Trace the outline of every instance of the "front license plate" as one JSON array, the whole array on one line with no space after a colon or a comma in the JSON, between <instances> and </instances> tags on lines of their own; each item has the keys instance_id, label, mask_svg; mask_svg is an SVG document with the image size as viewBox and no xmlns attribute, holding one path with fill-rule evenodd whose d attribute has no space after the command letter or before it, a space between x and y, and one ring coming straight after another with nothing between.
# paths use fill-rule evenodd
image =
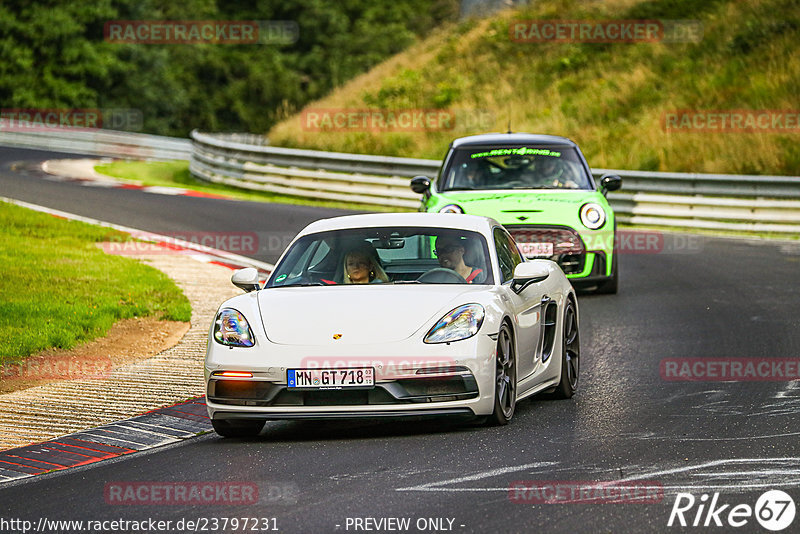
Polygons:
<instances>
[{"instance_id":1,"label":"front license plate","mask_svg":"<svg viewBox=\"0 0 800 534\"><path fill-rule=\"evenodd\" d=\"M553 243L547 242L542 242L540 243L520 243L519 245L523 254L526 258L530 258L548 256L552 256L554 248Z\"/></svg>"},{"instance_id":2,"label":"front license plate","mask_svg":"<svg viewBox=\"0 0 800 534\"><path fill-rule=\"evenodd\" d=\"M374 387L374 368L363 368L321 369L287 369L287 384L289 388L312 388L316 389Z\"/></svg>"}]
</instances>

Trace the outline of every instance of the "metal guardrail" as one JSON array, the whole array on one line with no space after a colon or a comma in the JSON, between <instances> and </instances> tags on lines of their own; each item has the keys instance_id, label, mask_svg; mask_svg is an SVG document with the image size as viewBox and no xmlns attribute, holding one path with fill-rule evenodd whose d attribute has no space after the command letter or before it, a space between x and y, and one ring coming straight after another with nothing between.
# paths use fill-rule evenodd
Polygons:
<instances>
[{"instance_id":1,"label":"metal guardrail","mask_svg":"<svg viewBox=\"0 0 800 534\"><path fill-rule=\"evenodd\" d=\"M60 152L138 159L163 160L189 160L192 148L191 140L186 139L101 129L49 128L42 128L0 131L0 145Z\"/></svg>"},{"instance_id":2,"label":"metal guardrail","mask_svg":"<svg viewBox=\"0 0 800 534\"><path fill-rule=\"evenodd\" d=\"M256 136L244 137L238 134L211 135L195 132L191 133L194 144L190 165L191 173L204 180L250 189L291 195L378 205L413 208L419 206L419 197L409 189L409 177L436 172L439 162L428 160L292 149L268 146L265 138Z\"/></svg>"},{"instance_id":3,"label":"metal guardrail","mask_svg":"<svg viewBox=\"0 0 800 534\"><path fill-rule=\"evenodd\" d=\"M103 156L158 160L189 159L191 172L200 179L245 188L298 196L414 209L420 205L420 197L409 189L409 178L418 175L435 176L441 161L294 149L269 146L265 137L249 134L210 134L193 131L191 140L118 131L51 128L26 131L0 131L0 145ZM800 177L675 173L595 169L592 173L597 177L608 172L623 177L623 189L607 196L621 222L641 225L704 228L713 230L771 232L800 235Z\"/></svg>"},{"instance_id":4,"label":"metal guardrail","mask_svg":"<svg viewBox=\"0 0 800 534\"><path fill-rule=\"evenodd\" d=\"M201 179L246 188L300 196L412 208L420 206L419 196L410 191L408 178L419 175L434 176L441 166L441 161L292 149L268 146L263 136L231 134L208 134L195 131L191 134L194 146L190 163L190 171ZM800 234L800 177L678 173L593 169L596 178L608 173L617 174L623 178L623 190L607 195L620 222L644 225L699 228L730 231L750 231Z\"/></svg>"}]
</instances>

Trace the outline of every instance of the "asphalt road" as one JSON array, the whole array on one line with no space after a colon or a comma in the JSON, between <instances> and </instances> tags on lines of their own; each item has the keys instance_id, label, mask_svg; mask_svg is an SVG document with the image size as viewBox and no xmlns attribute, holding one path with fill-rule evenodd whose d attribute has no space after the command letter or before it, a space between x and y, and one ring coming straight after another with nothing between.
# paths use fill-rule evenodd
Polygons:
<instances>
[{"instance_id":1,"label":"asphalt road","mask_svg":"<svg viewBox=\"0 0 800 534\"><path fill-rule=\"evenodd\" d=\"M570 401L535 399L521 403L510 426L487 428L440 421L394 423L270 422L259 439L225 440L210 435L89 467L39 476L0 487L0 531L17 533L4 520L165 520L171 532L200 530L175 523L194 519L211 529L215 518L272 518L256 525L285 532L615 532L732 531L728 513L739 503L753 507L766 490L783 490L800 506L800 382L781 380L695 381L669 380L661 371L664 360L762 358L773 364L784 358L800 359L800 245L666 234L660 247L621 257L621 290L618 296L581 296L581 381L578 394ZM308 220L333 214L330 210L148 194L118 189L99 189L43 179L35 173L10 172L8 162L42 156L28 151L0 150L0 195L157 232L220 229L265 233L297 231ZM153 483L197 482L230 483L259 488L259 503L238 505L178 504L122 505L113 500L113 490L134 481ZM519 481L550 481L563 489L584 481L622 481L634 486L662 488L654 503L618 503L604 493L601 502L538 503L536 491L508 492ZM680 497L688 528L667 527L680 492L698 499L690 509L688 496ZM736 532L767 532L752 515ZM774 498L758 509L764 518L777 505ZM706 517L716 492L716 509L729 505L716 516ZM277 252L261 251L257 259L273 261ZM800 532L800 516L784 532ZM410 524L388 522L389 518L408 518Z\"/></svg>"},{"instance_id":2,"label":"asphalt road","mask_svg":"<svg viewBox=\"0 0 800 534\"><path fill-rule=\"evenodd\" d=\"M59 181L38 169L38 163L55 155L45 152L21 149L0 148L1 196L17 199L104 221L152 232L197 239L201 233L215 236L240 237L239 241L224 240L220 248L267 262L275 262L288 243L302 227L317 219L356 212L342 210L314 208L300 205L278 204L155 194L133 189L90 187L76 181ZM255 233L255 251L247 244L240 247L241 238L250 236ZM67 158L84 157L67 154L58 154L54 156Z\"/></svg>"}]
</instances>

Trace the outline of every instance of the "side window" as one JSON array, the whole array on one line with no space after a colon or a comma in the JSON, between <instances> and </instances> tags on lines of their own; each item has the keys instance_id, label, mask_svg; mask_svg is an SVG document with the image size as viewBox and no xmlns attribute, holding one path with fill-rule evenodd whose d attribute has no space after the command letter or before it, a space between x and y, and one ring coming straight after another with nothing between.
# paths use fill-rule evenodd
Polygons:
<instances>
[{"instance_id":1,"label":"side window","mask_svg":"<svg viewBox=\"0 0 800 534\"><path fill-rule=\"evenodd\" d=\"M500 228L495 228L493 234L501 272L502 282L507 282L513 278L514 269L522 260L518 250L509 234Z\"/></svg>"},{"instance_id":2,"label":"side window","mask_svg":"<svg viewBox=\"0 0 800 534\"><path fill-rule=\"evenodd\" d=\"M503 234L505 235L513 261L513 267L523 262L523 259L520 252L519 248L513 238L508 232L504 231Z\"/></svg>"}]
</instances>

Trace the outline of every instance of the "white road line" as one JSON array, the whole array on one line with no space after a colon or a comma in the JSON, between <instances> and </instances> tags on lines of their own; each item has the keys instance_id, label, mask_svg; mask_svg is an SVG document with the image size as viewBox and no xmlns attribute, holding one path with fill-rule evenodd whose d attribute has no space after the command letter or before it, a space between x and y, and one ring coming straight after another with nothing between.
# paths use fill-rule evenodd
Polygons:
<instances>
[{"instance_id":1,"label":"white road line","mask_svg":"<svg viewBox=\"0 0 800 534\"><path fill-rule=\"evenodd\" d=\"M708 438L676 438L669 436L661 436L655 435L645 436L641 436L637 439L648 440L656 440L661 441L668 440L680 442L687 441L732 441L764 439L770 439L800 435L800 431L798 432L793 432L767 435L730 437Z\"/></svg>"},{"instance_id":2,"label":"white road line","mask_svg":"<svg viewBox=\"0 0 800 534\"><path fill-rule=\"evenodd\" d=\"M664 490L677 490L685 492L685 491L690 490L694 491L703 489L716 490L752 489L763 489L761 488L775 489L777 484L775 481L762 483L740 484L703 485L697 485L693 484L689 486L685 485L676 486L670 485L659 486ZM800 480L796 481L780 481L780 486L785 487L800 486Z\"/></svg>"},{"instance_id":3,"label":"white road line","mask_svg":"<svg viewBox=\"0 0 800 534\"><path fill-rule=\"evenodd\" d=\"M695 491L705 489L719 489L723 490L740 489L745 489L776 488L776 481L761 483L737 484L701 485L695 484L673 485L660 485L652 487L664 490ZM512 489L509 486L505 487L460 488L428 488L424 489L412 488L407 488L397 489L394 491L417 491L440 492L451 492L455 493L460 492L500 492L507 493ZM800 480L796 481L781 481L780 485L784 487L795 486L800 486ZM598 481L596 486L600 486L603 484L614 487L620 483L620 481Z\"/></svg>"},{"instance_id":4,"label":"white road line","mask_svg":"<svg viewBox=\"0 0 800 534\"><path fill-rule=\"evenodd\" d=\"M395 491L447 491L449 488L436 488L435 486L473 481L492 477L508 473L516 472L531 468L548 466L558 464L558 462L537 462L518 466L512 466L499 468L470 475L446 480L427 483L421 485L403 488L396 488ZM453 488L452 491L480 491L480 489L473 490L468 488L460 489ZM506 492L509 489L505 488Z\"/></svg>"},{"instance_id":5,"label":"white road line","mask_svg":"<svg viewBox=\"0 0 800 534\"><path fill-rule=\"evenodd\" d=\"M775 462L783 462L796 464L800 458L754 458L748 459L725 459L712 461L697 465L689 465L671 469L645 473L620 479L616 482L629 482L648 478L651 479L666 475L675 474L704 468L730 464L756 463L760 462L764 463ZM755 473L770 471L765 469Z\"/></svg>"},{"instance_id":6,"label":"white road line","mask_svg":"<svg viewBox=\"0 0 800 534\"><path fill-rule=\"evenodd\" d=\"M142 188L142 192L150 193L166 195L175 196L185 195L187 191L186 189L168 187L164 186L147 186Z\"/></svg>"},{"instance_id":7,"label":"white road line","mask_svg":"<svg viewBox=\"0 0 800 534\"><path fill-rule=\"evenodd\" d=\"M791 393L795 390L800 390L800 381L788 381L786 385L783 390L776 393L773 398L777 399L788 398L795 398L799 395ZM796 392L800 394L800 391Z\"/></svg>"},{"instance_id":8,"label":"white road line","mask_svg":"<svg viewBox=\"0 0 800 534\"><path fill-rule=\"evenodd\" d=\"M225 251L158 234L78 215L18 200L0 196L0 200L12 204L45 213L98 226L110 228L131 234L136 238L155 242L164 241L188 249L218 258L240 264L253 266L263 271L270 272L274 269L274 265Z\"/></svg>"},{"instance_id":9,"label":"white road line","mask_svg":"<svg viewBox=\"0 0 800 534\"><path fill-rule=\"evenodd\" d=\"M517 466L500 468L462 477L428 483L415 486L395 489L395 491L460 492L509 492L509 487L498 487L458 488L441 486L483 479L536 467L550 466L559 462L539 462ZM800 458L788 457L790 458L754 458L715 460L697 465L692 465L644 473L615 480L596 481L597 485L605 484L614 486L639 480L647 479L652 482L662 476L680 473L686 473L694 470L721 465L763 463L769 464L780 463L788 464L792 467L796 466ZM659 485L665 490L679 490L686 491L687 487L694 490L703 489L754 489L775 487L775 480L767 482L749 483L709 484ZM751 479L758 476L783 475L795 475L800 474L800 470L793 469L783 470L771 468L757 470L693 473L689 476L706 477L711 478L721 476L746 476ZM781 485L800 486L800 479L796 480L781 481Z\"/></svg>"},{"instance_id":10,"label":"white road line","mask_svg":"<svg viewBox=\"0 0 800 534\"><path fill-rule=\"evenodd\" d=\"M796 475L800 474L800 470L795 470L765 469L766 470L748 471L716 471L708 473L702 473L692 474L692 476L703 476L711 478L722 477L726 476L761 475L765 476L768 475Z\"/></svg>"}]
</instances>

